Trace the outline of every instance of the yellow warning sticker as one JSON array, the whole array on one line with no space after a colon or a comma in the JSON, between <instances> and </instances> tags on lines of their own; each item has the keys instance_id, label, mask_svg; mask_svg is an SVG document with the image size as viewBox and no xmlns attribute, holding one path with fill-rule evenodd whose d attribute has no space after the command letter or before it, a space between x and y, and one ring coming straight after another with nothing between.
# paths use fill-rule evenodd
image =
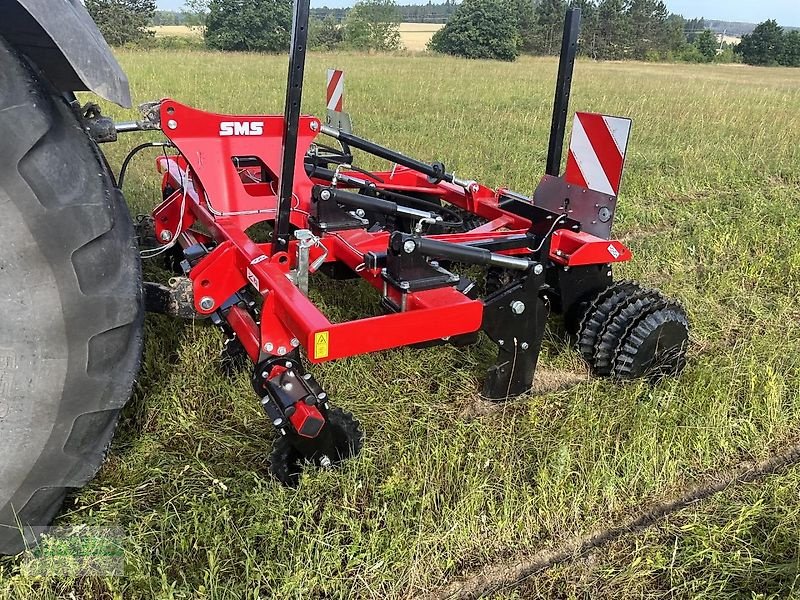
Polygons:
<instances>
[{"instance_id":1,"label":"yellow warning sticker","mask_svg":"<svg viewBox=\"0 0 800 600\"><path fill-rule=\"evenodd\" d=\"M329 354L329 331L315 332L314 341L314 358L319 359L326 358Z\"/></svg>"}]
</instances>

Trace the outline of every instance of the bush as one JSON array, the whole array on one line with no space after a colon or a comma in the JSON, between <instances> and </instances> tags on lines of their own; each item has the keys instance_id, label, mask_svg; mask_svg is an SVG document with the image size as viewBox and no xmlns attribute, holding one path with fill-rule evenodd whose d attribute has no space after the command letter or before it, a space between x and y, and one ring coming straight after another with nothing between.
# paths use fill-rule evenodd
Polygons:
<instances>
[{"instance_id":1,"label":"bush","mask_svg":"<svg viewBox=\"0 0 800 600\"><path fill-rule=\"evenodd\" d=\"M463 0L447 24L433 35L428 46L432 51L474 59L492 59L508 61L514 61L519 56L520 41L515 14L511 2L504 0Z\"/></svg>"},{"instance_id":2,"label":"bush","mask_svg":"<svg viewBox=\"0 0 800 600\"><path fill-rule=\"evenodd\" d=\"M711 30L706 29L695 37L693 44L705 59L705 62L711 62L716 58L718 44L716 36Z\"/></svg>"},{"instance_id":3,"label":"bush","mask_svg":"<svg viewBox=\"0 0 800 600\"><path fill-rule=\"evenodd\" d=\"M292 0L211 0L206 20L205 41L209 48L232 51L283 52L288 50L290 43L292 16Z\"/></svg>"},{"instance_id":4,"label":"bush","mask_svg":"<svg viewBox=\"0 0 800 600\"><path fill-rule=\"evenodd\" d=\"M354 7L349 11L343 25L344 40L348 46L361 50L392 51L401 49L399 30L400 15L394 0L363 0L356 3Z\"/></svg>"},{"instance_id":5,"label":"bush","mask_svg":"<svg viewBox=\"0 0 800 600\"><path fill-rule=\"evenodd\" d=\"M309 24L309 47L318 50L325 50L330 51L338 48L342 46L344 41L344 32L343 27L330 15L323 20L312 18Z\"/></svg>"},{"instance_id":6,"label":"bush","mask_svg":"<svg viewBox=\"0 0 800 600\"><path fill-rule=\"evenodd\" d=\"M678 61L692 63L703 63L708 62L706 58L696 46L691 44L688 44L677 53L676 58Z\"/></svg>"},{"instance_id":7,"label":"bush","mask_svg":"<svg viewBox=\"0 0 800 600\"><path fill-rule=\"evenodd\" d=\"M648 49L645 53L644 57L644 61L649 62L660 62L662 59L661 53L656 50L652 49Z\"/></svg>"}]
</instances>

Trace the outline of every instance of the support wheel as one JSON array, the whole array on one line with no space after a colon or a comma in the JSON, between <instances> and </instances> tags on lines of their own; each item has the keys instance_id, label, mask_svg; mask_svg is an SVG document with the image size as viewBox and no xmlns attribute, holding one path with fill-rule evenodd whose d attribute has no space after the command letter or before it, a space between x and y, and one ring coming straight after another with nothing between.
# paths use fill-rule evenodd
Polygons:
<instances>
[{"instance_id":1,"label":"support wheel","mask_svg":"<svg viewBox=\"0 0 800 600\"><path fill-rule=\"evenodd\" d=\"M338 408L331 408L327 414L327 422L319 437L324 436L327 429L334 449L330 452L331 456L321 451L312 452L311 456L304 456L295 446L292 439L293 433L282 435L275 440L270 457L270 471L276 479L286 486L295 488L298 484L304 468L309 463L318 467L328 468L341 464L344 460L356 456L361 450L363 446L364 433L359 423L350 413Z\"/></svg>"},{"instance_id":2,"label":"support wheel","mask_svg":"<svg viewBox=\"0 0 800 600\"><path fill-rule=\"evenodd\" d=\"M589 305L579 326L577 347L582 356L590 365L594 366L595 351L600 337L609 320L620 310L626 300L634 293L642 289L637 282L624 280L614 283L599 294Z\"/></svg>"},{"instance_id":3,"label":"support wheel","mask_svg":"<svg viewBox=\"0 0 800 600\"><path fill-rule=\"evenodd\" d=\"M643 288L635 282L623 281L614 284L601 293L589 305L579 331L578 350L597 376L613 376L618 379L632 379L644 377L655 381L667 375L676 375L685 367L689 336L689 324L684 310L679 304L665 297L656 290Z\"/></svg>"},{"instance_id":4,"label":"support wheel","mask_svg":"<svg viewBox=\"0 0 800 600\"><path fill-rule=\"evenodd\" d=\"M683 370L687 363L686 354L689 343L689 323L682 306L670 305L649 314L636 324L628 334L619 349L614 366L614 376L620 379L632 379L644 377L653 381L657 381L667 376L675 376Z\"/></svg>"}]
</instances>

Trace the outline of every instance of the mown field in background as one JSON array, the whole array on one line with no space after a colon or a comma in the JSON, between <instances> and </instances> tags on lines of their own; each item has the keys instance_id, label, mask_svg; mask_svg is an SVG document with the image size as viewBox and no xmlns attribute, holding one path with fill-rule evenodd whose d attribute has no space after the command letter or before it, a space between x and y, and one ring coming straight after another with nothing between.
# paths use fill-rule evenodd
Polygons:
<instances>
[{"instance_id":1,"label":"mown field in background","mask_svg":"<svg viewBox=\"0 0 800 600\"><path fill-rule=\"evenodd\" d=\"M137 388L100 478L70 500L60 523L112 524L122 526L129 578L36 582L8 561L0 563L0 594L14 597L217 598L406 598L434 590L486 564L520 557L621 520L747 458L763 458L800 436L800 71L721 66L580 63L574 82L574 107L634 117L634 126L615 231L636 254L617 274L656 286L684 301L694 327L691 361L682 377L653 386L589 379L579 358L555 331L545 337L538 391L491 411L476 393L492 352L491 345L386 352L339 361L314 369L334 400L360 417L367 434L363 453L340 470L309 474L298 490L283 489L269 478L266 463L273 432L252 393L246 373L230 382L217 371L221 334L204 324L148 317L146 354ZM358 133L424 159L441 159L460 176L530 192L543 172L556 60L524 58L513 65L432 57L341 55L308 56L304 109L323 115L325 70L332 65L346 70L346 103ZM734 489L671 517L642 536L626 538L585 559L550 570L494 597L798 598L800 468L779 475ZM275 113L283 110L285 57L189 52L119 52L137 102L169 96L214 111ZM160 198L152 157L135 160L125 190L135 212L145 211ZM324 285L317 296L330 314L353 317L374 309L374 299L346 282L338 295ZM106 149L115 168L129 147L154 135L137 133ZM120 119L136 115L114 109Z\"/></svg>"},{"instance_id":2,"label":"mown field in background","mask_svg":"<svg viewBox=\"0 0 800 600\"><path fill-rule=\"evenodd\" d=\"M401 23L399 26L401 44L404 49L411 51L424 51L428 42L435 32L443 26L443 24L417 23ZM167 26L155 26L151 28L154 31L157 38L169 37L189 38L201 38L201 31L197 28L179 25L169 25Z\"/></svg>"}]
</instances>

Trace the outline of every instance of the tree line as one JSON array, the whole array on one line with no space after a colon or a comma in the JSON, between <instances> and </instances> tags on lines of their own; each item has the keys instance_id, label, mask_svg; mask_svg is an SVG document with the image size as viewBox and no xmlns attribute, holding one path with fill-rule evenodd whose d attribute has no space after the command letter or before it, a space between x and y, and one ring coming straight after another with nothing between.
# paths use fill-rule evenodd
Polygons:
<instances>
[{"instance_id":1,"label":"tree line","mask_svg":"<svg viewBox=\"0 0 800 600\"><path fill-rule=\"evenodd\" d=\"M669 12L663 0L464 0L459 3L449 0L442 4L399 5L393 0L360 0L350 9L313 8L309 31L309 47L324 50L347 49L389 51L401 48L399 22L447 22L434 36L428 46L433 51L467 57L513 60L521 54L555 55L559 52L565 12L570 5L582 9L580 54L599 60L655 60L701 62L743 62L756 65L800 66L800 30L783 30L774 20L760 24L735 47L720 43L703 19L687 19ZM188 0L184 12L155 11L155 0L86 0L86 6L109 41L114 45L145 39L151 34L147 24L199 26L203 28L205 45L213 49L276 52L288 50L293 0Z\"/></svg>"}]
</instances>

